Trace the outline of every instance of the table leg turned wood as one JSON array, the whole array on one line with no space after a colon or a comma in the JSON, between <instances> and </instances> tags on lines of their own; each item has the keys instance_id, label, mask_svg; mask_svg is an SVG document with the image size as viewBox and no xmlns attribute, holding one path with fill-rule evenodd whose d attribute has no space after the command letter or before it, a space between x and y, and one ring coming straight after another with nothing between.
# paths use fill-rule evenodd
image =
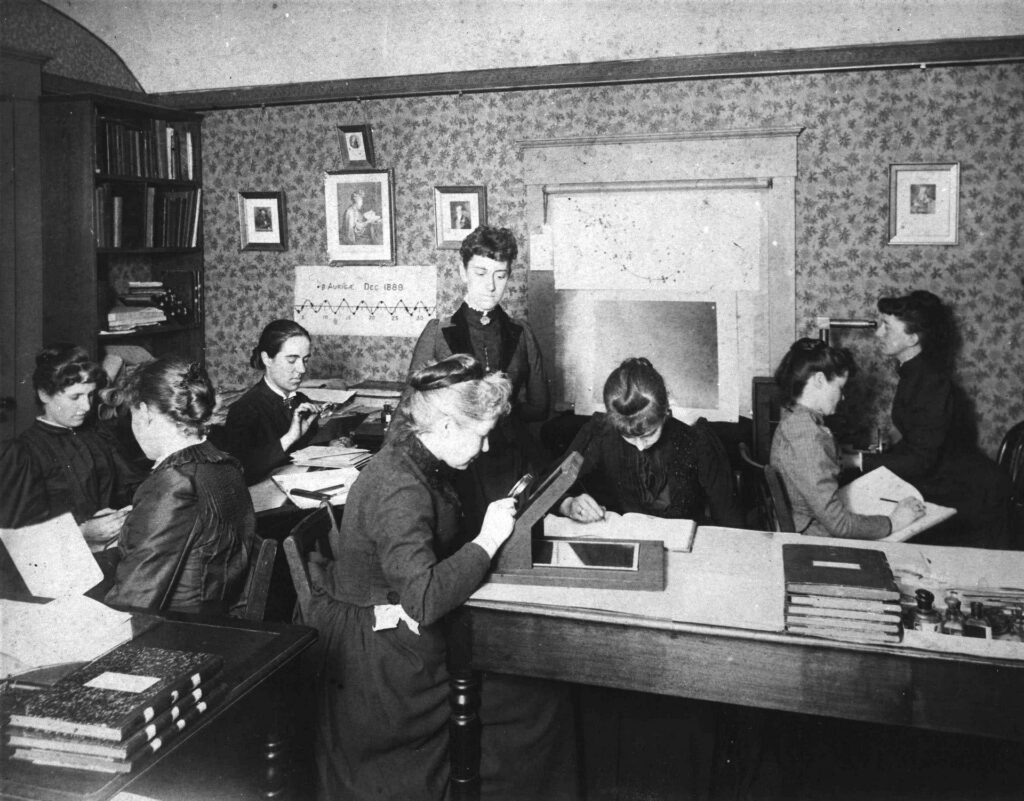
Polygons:
<instances>
[{"instance_id":1,"label":"table leg turned wood","mask_svg":"<svg viewBox=\"0 0 1024 801\"><path fill-rule=\"evenodd\" d=\"M480 759L481 725L479 717L480 697L480 676L476 671L466 670L453 671L450 680L450 750L452 797L455 801L480 801Z\"/></svg>"}]
</instances>

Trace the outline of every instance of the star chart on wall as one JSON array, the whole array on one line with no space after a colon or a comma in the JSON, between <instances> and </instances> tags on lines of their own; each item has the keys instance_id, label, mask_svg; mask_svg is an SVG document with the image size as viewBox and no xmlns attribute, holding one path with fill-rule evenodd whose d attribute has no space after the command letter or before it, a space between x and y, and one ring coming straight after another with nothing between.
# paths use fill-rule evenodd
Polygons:
<instances>
[{"instance_id":1,"label":"star chart on wall","mask_svg":"<svg viewBox=\"0 0 1024 801\"><path fill-rule=\"evenodd\" d=\"M294 319L314 334L357 336L418 336L428 320L435 316L436 298L436 269L432 267L385 267L351 265L343 267L313 266L296 266L295 272Z\"/></svg>"}]
</instances>

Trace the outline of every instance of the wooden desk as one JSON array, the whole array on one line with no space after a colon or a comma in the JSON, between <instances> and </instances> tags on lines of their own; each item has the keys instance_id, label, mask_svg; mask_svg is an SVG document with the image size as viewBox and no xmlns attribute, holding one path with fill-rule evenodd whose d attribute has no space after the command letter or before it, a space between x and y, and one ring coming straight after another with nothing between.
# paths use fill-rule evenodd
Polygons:
<instances>
[{"instance_id":1,"label":"wooden desk","mask_svg":"<svg viewBox=\"0 0 1024 801\"><path fill-rule=\"evenodd\" d=\"M14 760L4 760L1 765L0 798L28 801L102 801L110 798L128 785L136 782L191 741L203 738L205 732L230 710L244 706L256 690L276 676L317 638L315 630L304 626L204 618L199 616L168 613L162 623L136 638L140 644L171 648L205 651L223 655L225 662L221 676L228 689L226 697L155 755L143 768L125 776L58 768L48 768Z\"/></svg>"},{"instance_id":2,"label":"wooden desk","mask_svg":"<svg viewBox=\"0 0 1024 801\"><path fill-rule=\"evenodd\" d=\"M784 590L770 586L775 568L765 550L752 557L746 571L716 588L701 589L696 575L674 570L662 599L640 593L623 593L622 610L672 608L663 618L550 605L516 603L494 597L505 590L494 587L489 600L471 599L464 607L475 669L821 716L1024 742L1024 660L924 650L899 646L858 644L795 636L765 626L761 630L708 624L708 619L741 620L745 605L761 602L768 613L747 615L746 620L769 619L776 611L780 624ZM998 552L865 542L856 544L887 551L891 563L913 564L923 553L931 564L987 564L993 572L978 574L995 579L998 568L1012 576L1022 555ZM464 676L453 677L453 775L464 778L459 798L473 798L478 750L464 746L465 732L472 732L477 688ZM733 536L749 535L751 548L760 543L800 539L796 536L732 531ZM710 535L703 528L697 532L692 559L700 558L702 538ZM756 588L767 582L769 592L756 593ZM736 604L722 613L722 605Z\"/></svg>"}]
</instances>

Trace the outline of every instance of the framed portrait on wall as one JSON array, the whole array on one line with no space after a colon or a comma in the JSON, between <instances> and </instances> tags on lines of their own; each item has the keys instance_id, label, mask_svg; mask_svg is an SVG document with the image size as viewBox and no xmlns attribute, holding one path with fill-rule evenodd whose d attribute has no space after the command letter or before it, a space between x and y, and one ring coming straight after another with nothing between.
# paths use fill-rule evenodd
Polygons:
<instances>
[{"instance_id":1,"label":"framed portrait on wall","mask_svg":"<svg viewBox=\"0 0 1024 801\"><path fill-rule=\"evenodd\" d=\"M241 191L238 197L241 251L287 251L287 230L285 192L267 192Z\"/></svg>"},{"instance_id":2,"label":"framed portrait on wall","mask_svg":"<svg viewBox=\"0 0 1024 801\"><path fill-rule=\"evenodd\" d=\"M325 199L328 252L330 260L345 263L374 264L396 264L393 174L391 169L351 170L325 173Z\"/></svg>"},{"instance_id":3,"label":"framed portrait on wall","mask_svg":"<svg viewBox=\"0 0 1024 801\"><path fill-rule=\"evenodd\" d=\"M371 129L369 125L344 125L338 126L339 138L344 167L348 169L371 168L375 167Z\"/></svg>"},{"instance_id":4,"label":"framed portrait on wall","mask_svg":"<svg viewBox=\"0 0 1024 801\"><path fill-rule=\"evenodd\" d=\"M436 248L458 250L465 236L475 228L487 223L486 196L486 186L439 186L434 189L436 244Z\"/></svg>"},{"instance_id":5,"label":"framed portrait on wall","mask_svg":"<svg viewBox=\"0 0 1024 801\"><path fill-rule=\"evenodd\" d=\"M958 241L959 163L939 163L935 164L890 164L890 176L889 245L920 245L924 244L955 245Z\"/></svg>"}]
</instances>

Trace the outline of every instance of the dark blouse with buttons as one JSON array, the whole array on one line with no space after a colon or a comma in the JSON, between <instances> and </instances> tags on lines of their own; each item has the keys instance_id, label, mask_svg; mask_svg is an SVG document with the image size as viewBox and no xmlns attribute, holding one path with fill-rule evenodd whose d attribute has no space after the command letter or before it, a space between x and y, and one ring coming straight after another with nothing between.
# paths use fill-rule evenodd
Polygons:
<instances>
[{"instance_id":1,"label":"dark blouse with buttons","mask_svg":"<svg viewBox=\"0 0 1024 801\"><path fill-rule=\"evenodd\" d=\"M121 452L113 433L99 425L88 423L74 430L36 419L32 425L0 449L0 527L11 528L35 524L70 511L79 524L104 508L119 508L129 504L134 487L146 476L129 462Z\"/></svg>"},{"instance_id":2,"label":"dark blouse with buttons","mask_svg":"<svg viewBox=\"0 0 1024 801\"><path fill-rule=\"evenodd\" d=\"M318 425L315 419L308 429L286 452L281 446L280 439L289 429L292 419L292 408L285 399L270 388L265 380L261 380L233 403L228 411L222 438L218 438L218 445L241 462L246 482L250 485L257 483L267 476L273 469L289 462L289 454L306 447L317 433ZM295 393L300 402L309 400L303 393Z\"/></svg>"},{"instance_id":3,"label":"dark blouse with buttons","mask_svg":"<svg viewBox=\"0 0 1024 801\"><path fill-rule=\"evenodd\" d=\"M702 421L690 426L672 417L666 419L660 439L650 448L642 452L628 443L607 421L605 413L597 413L580 430L568 450L580 452L584 460L577 483L567 494L572 497L586 492L608 510L622 514L636 512L667 518L682 518L724 526L743 527L742 514L735 502L728 458L723 446L709 426Z\"/></svg>"}]
</instances>

